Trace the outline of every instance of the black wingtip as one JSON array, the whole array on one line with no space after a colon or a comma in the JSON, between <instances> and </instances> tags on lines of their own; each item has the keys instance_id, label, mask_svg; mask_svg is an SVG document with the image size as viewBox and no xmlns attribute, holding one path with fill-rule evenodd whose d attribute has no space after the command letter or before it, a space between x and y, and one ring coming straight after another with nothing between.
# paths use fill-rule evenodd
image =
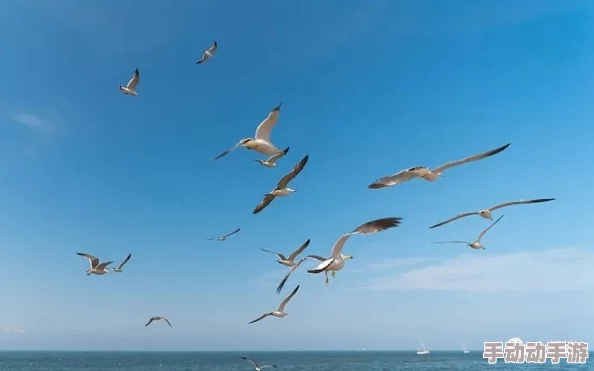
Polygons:
<instances>
[{"instance_id":1,"label":"black wingtip","mask_svg":"<svg viewBox=\"0 0 594 371\"><path fill-rule=\"evenodd\" d=\"M367 186L369 187L367 188L372 189L377 189L384 188L385 186L385 185L378 183L373 183Z\"/></svg>"},{"instance_id":2,"label":"black wingtip","mask_svg":"<svg viewBox=\"0 0 594 371\"><path fill-rule=\"evenodd\" d=\"M291 146L287 147L284 151L283 149L283 154L286 155L287 155L288 151L289 153L290 147Z\"/></svg>"}]
</instances>

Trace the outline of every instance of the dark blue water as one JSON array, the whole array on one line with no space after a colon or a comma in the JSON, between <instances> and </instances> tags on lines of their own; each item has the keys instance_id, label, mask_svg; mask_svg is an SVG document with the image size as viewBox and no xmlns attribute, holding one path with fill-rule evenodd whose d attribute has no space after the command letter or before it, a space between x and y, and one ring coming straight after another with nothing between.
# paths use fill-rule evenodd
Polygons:
<instances>
[{"instance_id":1,"label":"dark blue water","mask_svg":"<svg viewBox=\"0 0 594 371\"><path fill-rule=\"evenodd\" d=\"M277 370L357 371L364 370L368 371L421 370L462 370L466 371L513 370L594 370L589 360L583 365L567 364L563 359L559 365L553 365L549 362L541 365L527 364L506 364L502 361L490 366L482 356L481 350L465 354L459 351L453 352L433 352L429 355L419 356L414 352L380 352L368 351L366 352L0 352L0 371L96 371L159 371L204 370L217 371L240 370L253 370L250 364L240 359L241 355L251 357L261 364L273 363L278 366Z\"/></svg>"}]
</instances>

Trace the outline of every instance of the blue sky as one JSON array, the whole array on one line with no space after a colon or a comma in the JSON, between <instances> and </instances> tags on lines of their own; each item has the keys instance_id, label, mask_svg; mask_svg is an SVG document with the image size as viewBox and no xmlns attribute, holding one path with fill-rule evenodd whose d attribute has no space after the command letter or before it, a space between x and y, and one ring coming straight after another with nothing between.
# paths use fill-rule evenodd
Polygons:
<instances>
[{"instance_id":1,"label":"blue sky","mask_svg":"<svg viewBox=\"0 0 594 371\"><path fill-rule=\"evenodd\" d=\"M587 1L363 1L345 0L286 2L177 1L166 8L158 1L9 1L2 4L0 41L5 51L0 61L0 295L0 349L145 349L149 350L415 349L420 337L430 349L482 348L482 342L519 337L527 341L594 340L591 314L594 309L590 219L593 206L591 161L593 157L594 5ZM386 216L403 216L401 227L371 236L353 236L344 249L355 258L324 288L323 277L296 272L284 291L302 285L283 319L270 319L248 326L247 322L279 304L274 288L286 270L260 248L290 252L310 237L309 253L328 255L337 237L366 221ZM285 102L272 138L278 146L292 149L275 170L256 165L257 154L241 149L216 162L213 157L238 140L253 135L256 126L279 101ZM430 243L437 240L473 239L489 222L471 217L431 231L427 227L449 216L510 200L556 196L553 203L507 208L505 218L484 237L485 251ZM436 183L416 181L374 192L365 187L378 177L417 165L434 166L505 144L512 143L505 152L484 161L452 169ZM263 196L305 154L311 155L308 165L291 186L299 192L273 203L258 216L250 212ZM82 251L116 262L133 253L123 275L86 277L87 262L74 253ZM127 82L135 67L140 69L139 97L123 96L116 87ZM215 39L220 50L208 63L198 66L194 63ZM168 315L174 327L143 325L152 315ZM243 230L223 244L204 240L239 227Z\"/></svg>"}]
</instances>

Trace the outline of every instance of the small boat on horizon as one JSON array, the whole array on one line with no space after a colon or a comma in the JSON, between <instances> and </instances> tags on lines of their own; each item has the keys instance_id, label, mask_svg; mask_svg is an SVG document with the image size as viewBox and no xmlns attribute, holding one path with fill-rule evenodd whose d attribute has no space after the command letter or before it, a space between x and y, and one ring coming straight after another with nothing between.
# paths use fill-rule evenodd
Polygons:
<instances>
[{"instance_id":1,"label":"small boat on horizon","mask_svg":"<svg viewBox=\"0 0 594 371\"><path fill-rule=\"evenodd\" d=\"M420 340L420 342L422 347L423 348L416 351L417 355L426 355L430 354L430 352L425 346L422 340Z\"/></svg>"},{"instance_id":2,"label":"small boat on horizon","mask_svg":"<svg viewBox=\"0 0 594 371\"><path fill-rule=\"evenodd\" d=\"M463 353L466 354L470 353L470 351L466 349L466 347L464 343L463 345Z\"/></svg>"}]
</instances>

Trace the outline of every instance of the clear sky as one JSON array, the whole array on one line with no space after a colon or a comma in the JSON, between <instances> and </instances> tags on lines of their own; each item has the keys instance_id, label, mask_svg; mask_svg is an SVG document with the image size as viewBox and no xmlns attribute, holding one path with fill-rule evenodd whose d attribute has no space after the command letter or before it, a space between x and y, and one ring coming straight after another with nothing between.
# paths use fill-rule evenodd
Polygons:
<instances>
[{"instance_id":1,"label":"clear sky","mask_svg":"<svg viewBox=\"0 0 594 371\"><path fill-rule=\"evenodd\" d=\"M593 341L594 279L591 233L594 142L594 4L590 1L525 0L475 1L310 0L304 1L153 1L5 0L1 6L0 111L0 349L157 349L161 350L416 349L421 338L429 349L482 349L482 341L504 341L516 335L526 341L574 340ZM296 271L279 297L274 289L286 270L260 248L291 252L310 237L309 253L328 255L337 237L364 222L389 215L404 218L400 227L375 235L351 237L343 252L355 256L326 288L323 277ZM241 148L216 162L213 157L239 140L253 135L256 127L281 100L284 104L272 136L278 146L292 149L275 170L257 165L257 154ZM475 216L429 231L428 226L461 212L484 208L504 201L555 196L553 203L505 208L506 217L484 237L485 252L458 245L435 245L431 241L475 238L489 222ZM435 166L508 143L512 145L498 156L449 170L435 183L418 180L375 192L366 186L377 178L416 165ZM250 213L267 191L307 153L311 161L291 185L298 193L275 201L258 216ZM132 252L124 274L86 277L87 262L75 252L87 252L116 263ZM298 283L302 288L287 307L288 317L247 325L250 320L271 309ZM124 96L116 87L128 81L135 67L140 69L139 97ZM201 66L194 63L215 39L220 44L216 56ZM173 329L160 322L145 328L145 320L154 315L169 316ZM243 230L223 243L204 240L239 228Z\"/></svg>"}]
</instances>

